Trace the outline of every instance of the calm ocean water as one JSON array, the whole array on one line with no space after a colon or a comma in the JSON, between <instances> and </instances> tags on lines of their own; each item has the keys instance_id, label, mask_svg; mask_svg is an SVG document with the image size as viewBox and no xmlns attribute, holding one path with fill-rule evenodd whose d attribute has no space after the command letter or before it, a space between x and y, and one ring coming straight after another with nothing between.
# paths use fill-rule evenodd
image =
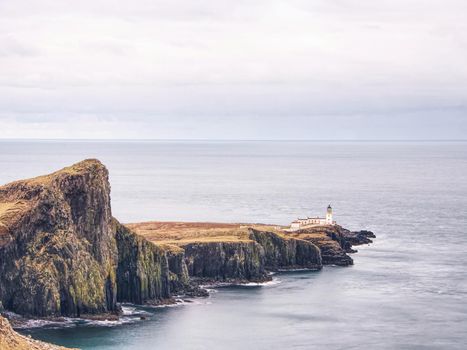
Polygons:
<instances>
[{"instance_id":1,"label":"calm ocean water","mask_svg":"<svg viewBox=\"0 0 467 350\"><path fill-rule=\"evenodd\" d=\"M331 202L337 222L350 229L371 229L378 235L373 245L359 248L359 253L354 255L355 265L347 268L327 267L319 272L280 274L272 285L220 289L207 298L177 307L142 310L148 313L148 320L140 321L128 316L129 323L111 326L83 325L55 329L39 328L23 331L37 338L68 346L99 350L120 349L466 349L467 340L467 143L335 143L313 142L0 142L0 183L43 174L86 158L99 158L110 170L113 212L120 221L167 220L287 223L298 216L324 213L325 207Z\"/></svg>"}]
</instances>

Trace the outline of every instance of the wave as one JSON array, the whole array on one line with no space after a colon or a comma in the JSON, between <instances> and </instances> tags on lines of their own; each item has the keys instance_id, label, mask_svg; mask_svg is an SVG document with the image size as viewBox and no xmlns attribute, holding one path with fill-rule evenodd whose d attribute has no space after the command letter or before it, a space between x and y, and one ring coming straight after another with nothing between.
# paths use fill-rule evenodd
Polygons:
<instances>
[{"instance_id":1,"label":"wave","mask_svg":"<svg viewBox=\"0 0 467 350\"><path fill-rule=\"evenodd\" d=\"M244 285L245 286L247 287L252 286L250 287L263 286L265 287L277 285L283 282L278 278L274 278L270 281L257 283L258 282L251 282Z\"/></svg>"},{"instance_id":2,"label":"wave","mask_svg":"<svg viewBox=\"0 0 467 350\"><path fill-rule=\"evenodd\" d=\"M217 292L216 288L237 287L260 287L277 285L278 284L282 282L279 278L273 277L272 280L263 282L218 282L210 284L202 285L200 285L200 287L205 289L209 291L209 292L213 291Z\"/></svg>"}]
</instances>

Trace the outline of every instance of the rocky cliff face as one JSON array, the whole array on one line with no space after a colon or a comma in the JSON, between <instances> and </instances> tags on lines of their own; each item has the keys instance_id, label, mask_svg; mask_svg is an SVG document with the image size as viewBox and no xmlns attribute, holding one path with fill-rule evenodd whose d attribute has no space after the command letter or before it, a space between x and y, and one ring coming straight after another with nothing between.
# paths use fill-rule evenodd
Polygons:
<instances>
[{"instance_id":1,"label":"rocky cliff face","mask_svg":"<svg viewBox=\"0 0 467 350\"><path fill-rule=\"evenodd\" d=\"M347 253L355 252L352 248L352 246L370 243L372 242L370 238L374 238L376 236L370 231L362 231L352 232L338 225L331 226L320 226L304 229L290 233L289 236L312 242L321 249L322 261L325 265L329 264L343 266L353 265L353 260Z\"/></svg>"},{"instance_id":2,"label":"rocky cliff face","mask_svg":"<svg viewBox=\"0 0 467 350\"><path fill-rule=\"evenodd\" d=\"M35 340L29 338L19 334L12 329L10 325L6 319L0 316L0 349L3 350L65 350L69 349L59 346L58 346Z\"/></svg>"},{"instance_id":3,"label":"rocky cliff face","mask_svg":"<svg viewBox=\"0 0 467 350\"><path fill-rule=\"evenodd\" d=\"M116 281L117 249L113 231L110 204L110 188L107 169L98 160L87 160L52 174L28 180L19 181L0 187L0 300L6 308L22 314L42 316L53 315L80 316L81 314L110 312L116 310Z\"/></svg>"},{"instance_id":4,"label":"rocky cliff face","mask_svg":"<svg viewBox=\"0 0 467 350\"><path fill-rule=\"evenodd\" d=\"M169 273L170 291L172 295L179 294L196 292L190 284L188 269L185 260L185 251L177 246L169 245L163 245L161 248L165 250L168 262L169 269Z\"/></svg>"},{"instance_id":5,"label":"rocky cliff face","mask_svg":"<svg viewBox=\"0 0 467 350\"><path fill-rule=\"evenodd\" d=\"M368 244L373 243L372 239L370 238L376 238L375 234L373 232L365 230L357 231L351 231L341 228L342 236L346 242L346 244L351 246L347 249L352 249L352 246L356 246L364 244Z\"/></svg>"},{"instance_id":6,"label":"rocky cliff face","mask_svg":"<svg viewBox=\"0 0 467 350\"><path fill-rule=\"evenodd\" d=\"M251 239L259 243L264 250L265 264L265 268L271 271L306 268L309 269L320 269L322 265L321 253L319 248L310 242L299 239L290 238L271 232L249 229Z\"/></svg>"},{"instance_id":7,"label":"rocky cliff face","mask_svg":"<svg viewBox=\"0 0 467 350\"><path fill-rule=\"evenodd\" d=\"M160 247L137 235L124 226L115 221L118 252L117 285L117 300L123 302L130 302L138 304L142 304L149 301L154 302L169 298L174 294L183 292L189 288L188 273L184 260L184 254L183 250L176 247Z\"/></svg>"},{"instance_id":8,"label":"rocky cliff face","mask_svg":"<svg viewBox=\"0 0 467 350\"><path fill-rule=\"evenodd\" d=\"M168 261L165 253L162 249L140 237L134 234L124 226L116 222L116 237L118 252L117 285L117 296L119 301L141 304L147 300L152 299L167 298L170 296L169 275Z\"/></svg>"},{"instance_id":9,"label":"rocky cliff face","mask_svg":"<svg viewBox=\"0 0 467 350\"><path fill-rule=\"evenodd\" d=\"M230 281L228 280L259 281L267 279L267 274L265 268L265 264L264 251L260 245L253 241L246 241L242 242L198 242L188 243L181 246L185 252L185 259L188 270L189 276L212 280Z\"/></svg>"},{"instance_id":10,"label":"rocky cliff face","mask_svg":"<svg viewBox=\"0 0 467 350\"><path fill-rule=\"evenodd\" d=\"M194 242L181 245L185 252L187 268L190 276L207 280L228 281L264 281L270 279L268 272L273 271L304 268L309 269L320 269L322 266L320 250L313 244L303 240L288 238L272 232L257 230L249 228L249 240L230 242Z\"/></svg>"},{"instance_id":11,"label":"rocky cliff face","mask_svg":"<svg viewBox=\"0 0 467 350\"><path fill-rule=\"evenodd\" d=\"M158 302L176 293L188 292L197 294L197 290L190 285L183 249L172 246L162 247L154 244L139 236L112 218L110 204L110 188L107 169L97 160L86 160L52 174L28 180L19 181L0 187L0 305L11 311L28 316L69 316L78 317L88 314L118 312L117 302L131 302L140 304L150 301Z\"/></svg>"}]
</instances>

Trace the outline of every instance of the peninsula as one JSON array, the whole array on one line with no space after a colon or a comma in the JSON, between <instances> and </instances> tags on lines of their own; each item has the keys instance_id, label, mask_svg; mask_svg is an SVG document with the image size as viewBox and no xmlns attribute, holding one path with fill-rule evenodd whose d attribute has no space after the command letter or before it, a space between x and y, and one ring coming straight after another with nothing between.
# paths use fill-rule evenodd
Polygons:
<instances>
[{"instance_id":1,"label":"peninsula","mask_svg":"<svg viewBox=\"0 0 467 350\"><path fill-rule=\"evenodd\" d=\"M14 182L0 187L0 310L7 310L26 317L119 317L120 303L151 304L172 302L175 295L200 296L208 293L199 286L208 283L227 283L262 282L270 279L270 272L297 269L321 269L324 263L345 266L353 264L350 254L354 245L370 243L374 235L368 231L351 232L334 223L290 228L285 226L254 224L159 222L136 223L123 225L111 215L109 173L102 163L94 159L89 159L45 176Z\"/></svg>"}]
</instances>

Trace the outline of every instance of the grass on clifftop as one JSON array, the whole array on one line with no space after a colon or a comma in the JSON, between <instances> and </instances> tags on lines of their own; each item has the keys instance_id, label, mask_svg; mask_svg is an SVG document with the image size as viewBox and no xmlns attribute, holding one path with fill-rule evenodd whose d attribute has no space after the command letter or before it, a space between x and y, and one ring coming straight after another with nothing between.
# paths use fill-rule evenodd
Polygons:
<instances>
[{"instance_id":1,"label":"grass on clifftop","mask_svg":"<svg viewBox=\"0 0 467 350\"><path fill-rule=\"evenodd\" d=\"M87 159L82 161L49 174L26 179L19 180L0 186L0 190L13 185L22 183L26 185L48 185L54 179L61 175L77 175L92 171L99 168L106 168L99 160L95 159Z\"/></svg>"},{"instance_id":2,"label":"grass on clifftop","mask_svg":"<svg viewBox=\"0 0 467 350\"><path fill-rule=\"evenodd\" d=\"M40 176L25 180L19 180L25 182L28 184L47 184L55 178L63 174L70 175L79 175L93 170L100 167L104 168L104 166L99 160L95 159L87 159L67 167L61 169L50 174Z\"/></svg>"},{"instance_id":3,"label":"grass on clifftop","mask_svg":"<svg viewBox=\"0 0 467 350\"><path fill-rule=\"evenodd\" d=\"M8 237L9 227L11 223L15 221L19 218L26 213L29 208L27 202L23 201L2 202L0 198L0 247L5 244L9 240L5 238Z\"/></svg>"},{"instance_id":4,"label":"grass on clifftop","mask_svg":"<svg viewBox=\"0 0 467 350\"><path fill-rule=\"evenodd\" d=\"M172 222L144 222L140 223L126 224L130 229L154 243L158 244L173 245L183 245L189 243L229 242L250 242L248 228L254 228L260 230L276 232L281 235L281 228L273 225L251 224L208 223Z\"/></svg>"}]
</instances>

